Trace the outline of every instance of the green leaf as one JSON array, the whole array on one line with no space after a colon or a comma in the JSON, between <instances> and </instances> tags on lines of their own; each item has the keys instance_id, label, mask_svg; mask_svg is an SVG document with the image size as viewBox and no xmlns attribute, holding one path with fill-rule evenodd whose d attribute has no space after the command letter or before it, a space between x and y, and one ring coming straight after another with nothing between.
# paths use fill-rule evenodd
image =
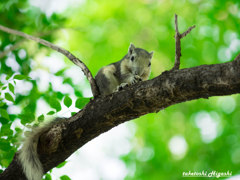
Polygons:
<instances>
[{"instance_id":1,"label":"green leaf","mask_svg":"<svg viewBox=\"0 0 240 180\"><path fill-rule=\"evenodd\" d=\"M7 86L5 86L1 88L3 89L1 90L5 90L7 87Z\"/></svg>"},{"instance_id":2,"label":"green leaf","mask_svg":"<svg viewBox=\"0 0 240 180\"><path fill-rule=\"evenodd\" d=\"M1 165L2 167L6 167L10 164L9 163L8 159L5 159L1 160Z\"/></svg>"},{"instance_id":3,"label":"green leaf","mask_svg":"<svg viewBox=\"0 0 240 180\"><path fill-rule=\"evenodd\" d=\"M72 79L70 78L64 78L63 83L64 85L66 83L72 85L73 83L72 84Z\"/></svg>"},{"instance_id":4,"label":"green leaf","mask_svg":"<svg viewBox=\"0 0 240 180\"><path fill-rule=\"evenodd\" d=\"M4 119L10 120L8 113L5 109L0 109L0 113L1 117L6 118Z\"/></svg>"},{"instance_id":5,"label":"green leaf","mask_svg":"<svg viewBox=\"0 0 240 180\"><path fill-rule=\"evenodd\" d=\"M53 99L50 99L49 103L52 108L56 109L56 110L58 113L61 109L61 105L59 101L55 99L51 98Z\"/></svg>"},{"instance_id":6,"label":"green leaf","mask_svg":"<svg viewBox=\"0 0 240 180\"><path fill-rule=\"evenodd\" d=\"M19 80L28 79L32 79L30 77L23 75L16 75L12 78L15 79Z\"/></svg>"},{"instance_id":7,"label":"green leaf","mask_svg":"<svg viewBox=\"0 0 240 180\"><path fill-rule=\"evenodd\" d=\"M3 124L7 124L9 122L6 118L0 117L0 123Z\"/></svg>"},{"instance_id":8,"label":"green leaf","mask_svg":"<svg viewBox=\"0 0 240 180\"><path fill-rule=\"evenodd\" d=\"M20 120L21 118L21 122L24 126L26 123L30 123L34 121L35 119L35 117L33 113L29 112L30 113L20 114L19 115Z\"/></svg>"},{"instance_id":9,"label":"green leaf","mask_svg":"<svg viewBox=\"0 0 240 180\"><path fill-rule=\"evenodd\" d=\"M69 96L65 96L64 101L64 105L68 107L69 108L72 104L72 100Z\"/></svg>"},{"instance_id":10,"label":"green leaf","mask_svg":"<svg viewBox=\"0 0 240 180\"><path fill-rule=\"evenodd\" d=\"M80 97L82 98L78 98L75 103L75 107L79 108L80 109L81 109L89 102L90 98L84 98Z\"/></svg>"},{"instance_id":11,"label":"green leaf","mask_svg":"<svg viewBox=\"0 0 240 180\"><path fill-rule=\"evenodd\" d=\"M10 75L7 75L6 80L8 80L12 77Z\"/></svg>"},{"instance_id":12,"label":"green leaf","mask_svg":"<svg viewBox=\"0 0 240 180\"><path fill-rule=\"evenodd\" d=\"M44 180L52 180L52 178L50 174L46 174Z\"/></svg>"},{"instance_id":13,"label":"green leaf","mask_svg":"<svg viewBox=\"0 0 240 180\"><path fill-rule=\"evenodd\" d=\"M56 95L57 99L59 99L60 100L64 98L62 97L66 96L60 92L58 92L56 93L57 97Z\"/></svg>"},{"instance_id":14,"label":"green leaf","mask_svg":"<svg viewBox=\"0 0 240 180\"><path fill-rule=\"evenodd\" d=\"M21 128L17 127L15 129L16 132L21 133L23 130Z\"/></svg>"},{"instance_id":15,"label":"green leaf","mask_svg":"<svg viewBox=\"0 0 240 180\"><path fill-rule=\"evenodd\" d=\"M55 73L56 76L62 76L64 72L66 69L65 67L64 69L62 69Z\"/></svg>"},{"instance_id":16,"label":"green leaf","mask_svg":"<svg viewBox=\"0 0 240 180\"><path fill-rule=\"evenodd\" d=\"M12 78L14 79L21 80L26 79L26 76L22 75L16 75Z\"/></svg>"},{"instance_id":17,"label":"green leaf","mask_svg":"<svg viewBox=\"0 0 240 180\"><path fill-rule=\"evenodd\" d=\"M56 168L60 168L64 166L67 162L68 161L65 161L63 162L57 166L56 167Z\"/></svg>"},{"instance_id":18,"label":"green leaf","mask_svg":"<svg viewBox=\"0 0 240 180\"><path fill-rule=\"evenodd\" d=\"M13 131L11 128L10 130L11 124L3 124L1 128L1 136L8 136L9 137L13 135Z\"/></svg>"},{"instance_id":19,"label":"green leaf","mask_svg":"<svg viewBox=\"0 0 240 180\"><path fill-rule=\"evenodd\" d=\"M64 175L60 177L60 180L72 180L66 175Z\"/></svg>"},{"instance_id":20,"label":"green leaf","mask_svg":"<svg viewBox=\"0 0 240 180\"><path fill-rule=\"evenodd\" d=\"M2 102L0 102L0 107L4 106L6 103Z\"/></svg>"},{"instance_id":21,"label":"green leaf","mask_svg":"<svg viewBox=\"0 0 240 180\"><path fill-rule=\"evenodd\" d=\"M9 151L7 150L11 149L11 146L9 141L5 139L0 139L0 144L1 150L5 151Z\"/></svg>"},{"instance_id":22,"label":"green leaf","mask_svg":"<svg viewBox=\"0 0 240 180\"><path fill-rule=\"evenodd\" d=\"M75 115L77 112L71 112L71 116Z\"/></svg>"},{"instance_id":23,"label":"green leaf","mask_svg":"<svg viewBox=\"0 0 240 180\"><path fill-rule=\"evenodd\" d=\"M55 111L50 111L46 114L48 115L52 115L55 114Z\"/></svg>"},{"instance_id":24,"label":"green leaf","mask_svg":"<svg viewBox=\"0 0 240 180\"><path fill-rule=\"evenodd\" d=\"M14 94L14 87L10 82L8 85L10 91Z\"/></svg>"},{"instance_id":25,"label":"green leaf","mask_svg":"<svg viewBox=\"0 0 240 180\"><path fill-rule=\"evenodd\" d=\"M11 97L10 93L5 93L5 98L6 100L14 102L14 100L12 96Z\"/></svg>"},{"instance_id":26,"label":"green leaf","mask_svg":"<svg viewBox=\"0 0 240 180\"><path fill-rule=\"evenodd\" d=\"M42 122L44 119L44 115L43 114L38 117L38 121Z\"/></svg>"}]
</instances>

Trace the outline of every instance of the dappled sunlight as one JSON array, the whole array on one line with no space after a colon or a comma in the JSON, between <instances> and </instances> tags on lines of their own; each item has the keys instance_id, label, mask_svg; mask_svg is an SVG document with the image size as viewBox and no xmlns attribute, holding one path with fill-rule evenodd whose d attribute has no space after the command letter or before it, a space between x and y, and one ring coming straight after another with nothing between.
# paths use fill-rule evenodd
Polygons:
<instances>
[{"instance_id":1,"label":"dappled sunlight","mask_svg":"<svg viewBox=\"0 0 240 180\"><path fill-rule=\"evenodd\" d=\"M235 176L225 179L227 180L239 180L240 179L240 175L235 175Z\"/></svg>"},{"instance_id":2,"label":"dappled sunlight","mask_svg":"<svg viewBox=\"0 0 240 180\"><path fill-rule=\"evenodd\" d=\"M221 46L218 51L218 59L222 62L228 62L232 57L231 51L230 51L228 47L224 46Z\"/></svg>"},{"instance_id":3,"label":"dappled sunlight","mask_svg":"<svg viewBox=\"0 0 240 180\"><path fill-rule=\"evenodd\" d=\"M217 137L218 133L219 120L218 122L217 120L212 118L208 113L203 111L196 114L195 121L196 125L199 129L201 134L202 139L205 143L209 143L213 141Z\"/></svg>"},{"instance_id":4,"label":"dappled sunlight","mask_svg":"<svg viewBox=\"0 0 240 180\"><path fill-rule=\"evenodd\" d=\"M33 87L33 86L30 82L24 81L16 81L16 93L23 95L28 95L31 90Z\"/></svg>"},{"instance_id":5,"label":"dappled sunlight","mask_svg":"<svg viewBox=\"0 0 240 180\"><path fill-rule=\"evenodd\" d=\"M20 67L20 66L17 62L14 55L12 54L10 54L6 60L6 65L12 68L13 71L19 71Z\"/></svg>"},{"instance_id":6,"label":"dappled sunlight","mask_svg":"<svg viewBox=\"0 0 240 180\"><path fill-rule=\"evenodd\" d=\"M37 60L39 64L38 65L38 66L42 66L49 70L51 73L55 73L63 69L64 68L66 68L66 65L63 59L63 56L58 53L55 52L50 55L43 58Z\"/></svg>"},{"instance_id":7,"label":"dappled sunlight","mask_svg":"<svg viewBox=\"0 0 240 180\"><path fill-rule=\"evenodd\" d=\"M153 148L143 147L141 148L139 148L137 152L136 156L138 160L144 162L149 160L153 158L154 156L154 152Z\"/></svg>"},{"instance_id":8,"label":"dappled sunlight","mask_svg":"<svg viewBox=\"0 0 240 180\"><path fill-rule=\"evenodd\" d=\"M224 112L228 114L232 113L235 109L236 108L236 104L235 99L231 96L226 96L224 97L220 97L218 100L218 104L223 111Z\"/></svg>"},{"instance_id":9,"label":"dappled sunlight","mask_svg":"<svg viewBox=\"0 0 240 180\"><path fill-rule=\"evenodd\" d=\"M44 12L45 12L47 16L51 16L54 13L61 13L69 7L77 4L78 5L86 1L84 0L60 0L62 1L56 0L50 0L52 1L44 0L30 0L31 5L38 7Z\"/></svg>"},{"instance_id":10,"label":"dappled sunlight","mask_svg":"<svg viewBox=\"0 0 240 180\"><path fill-rule=\"evenodd\" d=\"M22 49L21 48L18 52L18 57L19 55L20 59L25 59L27 55L27 54L26 50Z\"/></svg>"},{"instance_id":11,"label":"dappled sunlight","mask_svg":"<svg viewBox=\"0 0 240 180\"><path fill-rule=\"evenodd\" d=\"M177 136L172 137L169 142L168 145L169 149L173 156L173 158L178 160L184 158L185 154L186 155L188 147L188 145L184 137L180 135L175 135Z\"/></svg>"}]
</instances>

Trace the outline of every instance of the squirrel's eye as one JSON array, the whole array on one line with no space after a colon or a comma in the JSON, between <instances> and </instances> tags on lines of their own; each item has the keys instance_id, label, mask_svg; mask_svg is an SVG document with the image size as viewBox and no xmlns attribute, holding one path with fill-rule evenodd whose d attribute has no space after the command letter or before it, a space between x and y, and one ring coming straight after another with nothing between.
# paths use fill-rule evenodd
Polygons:
<instances>
[{"instance_id":1,"label":"squirrel's eye","mask_svg":"<svg viewBox=\"0 0 240 180\"><path fill-rule=\"evenodd\" d=\"M151 65L151 61L148 65L149 68Z\"/></svg>"},{"instance_id":2,"label":"squirrel's eye","mask_svg":"<svg viewBox=\"0 0 240 180\"><path fill-rule=\"evenodd\" d=\"M134 56L132 56L131 59L132 62L134 60Z\"/></svg>"}]
</instances>

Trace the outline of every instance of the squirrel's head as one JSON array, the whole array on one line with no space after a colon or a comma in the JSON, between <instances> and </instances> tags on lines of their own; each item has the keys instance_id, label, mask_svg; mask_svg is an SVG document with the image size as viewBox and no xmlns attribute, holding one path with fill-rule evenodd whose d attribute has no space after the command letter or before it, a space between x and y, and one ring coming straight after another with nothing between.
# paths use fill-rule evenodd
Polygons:
<instances>
[{"instance_id":1,"label":"squirrel's head","mask_svg":"<svg viewBox=\"0 0 240 180\"><path fill-rule=\"evenodd\" d=\"M153 52L149 52L143 49L139 48L137 48L131 43L129 47L127 56L129 68L130 68L133 74L141 76L144 74L148 73L149 75L151 68L151 61L153 54Z\"/></svg>"}]
</instances>

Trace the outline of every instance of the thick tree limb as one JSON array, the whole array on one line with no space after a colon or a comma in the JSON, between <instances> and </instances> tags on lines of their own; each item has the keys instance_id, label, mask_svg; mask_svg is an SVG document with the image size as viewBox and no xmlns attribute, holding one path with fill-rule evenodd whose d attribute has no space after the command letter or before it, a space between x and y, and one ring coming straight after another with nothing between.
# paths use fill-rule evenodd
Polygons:
<instances>
[{"instance_id":1,"label":"thick tree limb","mask_svg":"<svg viewBox=\"0 0 240 180\"><path fill-rule=\"evenodd\" d=\"M184 32L185 33L180 34L182 33L179 33L178 26L178 17L175 13L175 63L173 68L171 69L174 70L178 69L180 68L180 64L181 50L181 39L191 32L192 29L195 28L195 25L188 28L189 29Z\"/></svg>"},{"instance_id":2,"label":"thick tree limb","mask_svg":"<svg viewBox=\"0 0 240 180\"><path fill-rule=\"evenodd\" d=\"M179 70L167 71L161 75L151 80L145 81L129 87L124 90L105 97L100 97L93 100L83 109L72 117L61 121L42 134L39 141L38 152L45 171L46 172L65 160L67 158L75 151L94 138L101 134L122 123L146 114L155 112L159 110L175 104L195 99L240 93L240 59L236 58L234 61L222 64L208 65L204 65L192 68ZM9 167L0 175L0 179L25 179L24 175L21 171L21 167L17 162L15 157ZM59 133L54 132L59 130ZM58 137L55 137L57 133Z\"/></svg>"},{"instance_id":3,"label":"thick tree limb","mask_svg":"<svg viewBox=\"0 0 240 180\"><path fill-rule=\"evenodd\" d=\"M64 55L75 64L81 68L88 80L91 86L91 89L94 97L96 97L99 95L99 91L94 78L93 77L91 73L85 64L79 59L73 55L73 54L66 50L45 40L40 38L29 35L22 32L5 27L1 25L0 26L0 30L4 31L5 32L23 37L37 42L61 53Z\"/></svg>"}]
</instances>

